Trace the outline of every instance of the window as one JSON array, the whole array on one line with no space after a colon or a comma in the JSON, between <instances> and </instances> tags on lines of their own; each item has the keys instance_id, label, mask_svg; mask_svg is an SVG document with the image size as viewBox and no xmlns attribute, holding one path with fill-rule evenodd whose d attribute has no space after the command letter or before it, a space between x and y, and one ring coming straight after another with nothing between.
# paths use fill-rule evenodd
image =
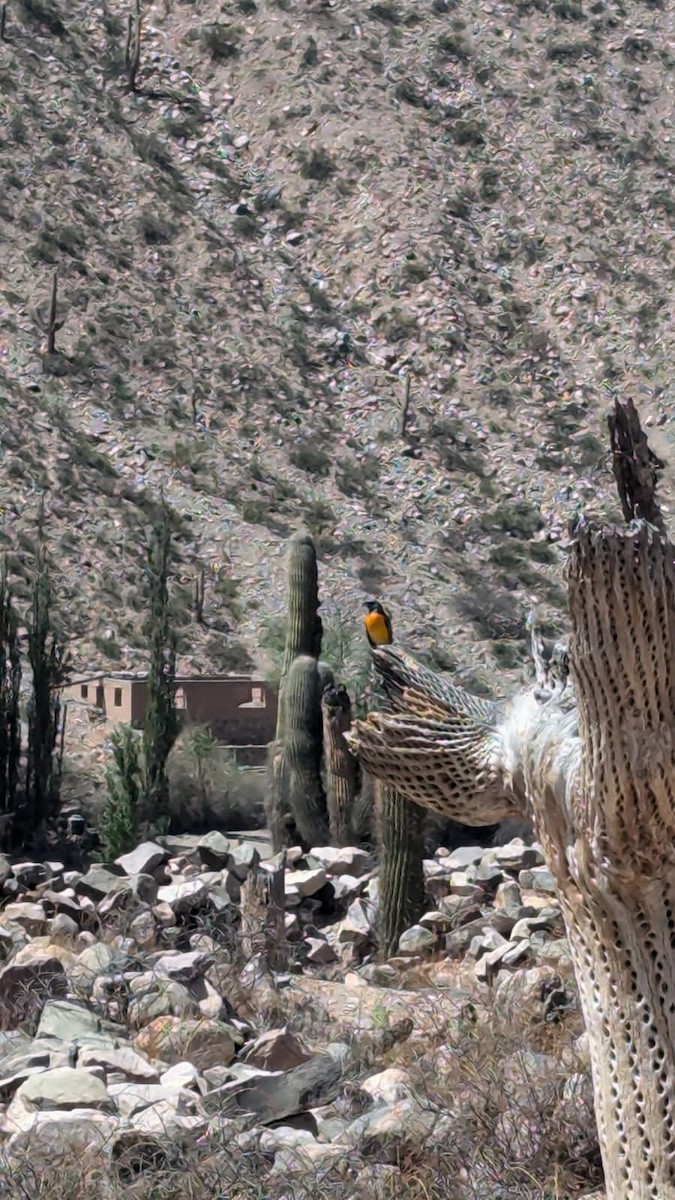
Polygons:
<instances>
[{"instance_id":1,"label":"window","mask_svg":"<svg viewBox=\"0 0 675 1200\"><path fill-rule=\"evenodd\" d=\"M96 698L95 703L98 708L104 708L105 704L104 688L99 684L96 689Z\"/></svg>"},{"instance_id":2,"label":"window","mask_svg":"<svg viewBox=\"0 0 675 1200\"><path fill-rule=\"evenodd\" d=\"M122 707L122 688L114 688L114 698L113 702L115 707Z\"/></svg>"},{"instance_id":3,"label":"window","mask_svg":"<svg viewBox=\"0 0 675 1200\"><path fill-rule=\"evenodd\" d=\"M185 709L187 708L185 692L183 688L179 687L175 692L174 703L176 709Z\"/></svg>"},{"instance_id":4,"label":"window","mask_svg":"<svg viewBox=\"0 0 675 1200\"><path fill-rule=\"evenodd\" d=\"M264 704L263 691L262 687L252 687L252 703L262 705Z\"/></svg>"},{"instance_id":5,"label":"window","mask_svg":"<svg viewBox=\"0 0 675 1200\"><path fill-rule=\"evenodd\" d=\"M88 686L85 684L81 684L81 699L88 699Z\"/></svg>"}]
</instances>

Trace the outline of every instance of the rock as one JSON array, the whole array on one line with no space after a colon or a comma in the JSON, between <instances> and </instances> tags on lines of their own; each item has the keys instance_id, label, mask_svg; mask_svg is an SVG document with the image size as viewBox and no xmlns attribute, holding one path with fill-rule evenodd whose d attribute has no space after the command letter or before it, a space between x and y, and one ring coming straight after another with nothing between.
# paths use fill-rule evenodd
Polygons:
<instances>
[{"instance_id":1,"label":"rock","mask_svg":"<svg viewBox=\"0 0 675 1200\"><path fill-rule=\"evenodd\" d=\"M110 946L102 942L98 942L84 949L78 956L78 964L82 972L92 977L107 971L116 961L118 957Z\"/></svg>"},{"instance_id":2,"label":"rock","mask_svg":"<svg viewBox=\"0 0 675 1200\"><path fill-rule=\"evenodd\" d=\"M516 943L505 942L480 957L475 966L475 973L478 980L485 982L490 982L503 966L504 968L521 964L533 955L528 941L521 941Z\"/></svg>"},{"instance_id":3,"label":"rock","mask_svg":"<svg viewBox=\"0 0 675 1200\"><path fill-rule=\"evenodd\" d=\"M367 1113L359 1117L349 1125L341 1141L357 1148L363 1157L376 1159L378 1163L386 1162L397 1163L409 1153L415 1154L429 1138L438 1119L436 1111L422 1109L411 1097L389 1104L379 1105Z\"/></svg>"},{"instance_id":4,"label":"rock","mask_svg":"<svg viewBox=\"0 0 675 1200\"><path fill-rule=\"evenodd\" d=\"M237 1039L232 1028L224 1023L206 1019L181 1018L174 1016L160 1016L144 1027L135 1037L134 1044L137 1050L152 1059L158 1058L169 1064L187 1059L201 1072L215 1064L230 1063L235 1056Z\"/></svg>"},{"instance_id":5,"label":"rock","mask_svg":"<svg viewBox=\"0 0 675 1200\"><path fill-rule=\"evenodd\" d=\"M500 884L504 881L506 877L503 870L495 862L485 859L473 869L473 882L480 885L487 892L492 893L496 891Z\"/></svg>"},{"instance_id":6,"label":"rock","mask_svg":"<svg viewBox=\"0 0 675 1200\"><path fill-rule=\"evenodd\" d=\"M46 1001L66 994L67 988L66 974L60 961L53 957L36 957L20 963L12 962L0 970L0 1010L4 1020L19 1024L41 1011Z\"/></svg>"},{"instance_id":7,"label":"rock","mask_svg":"<svg viewBox=\"0 0 675 1200\"><path fill-rule=\"evenodd\" d=\"M151 875L168 860L169 854L164 848L152 841L148 841L141 844L132 851L117 858L114 862L129 876L142 875Z\"/></svg>"},{"instance_id":8,"label":"rock","mask_svg":"<svg viewBox=\"0 0 675 1200\"><path fill-rule=\"evenodd\" d=\"M194 1065L188 1061L182 1061L175 1064L162 1073L160 1080L161 1085L166 1089L180 1091L193 1089L203 1095L207 1088L206 1083Z\"/></svg>"},{"instance_id":9,"label":"rock","mask_svg":"<svg viewBox=\"0 0 675 1200\"><path fill-rule=\"evenodd\" d=\"M129 924L129 934L137 945L143 949L149 949L153 947L157 939L157 925L152 910L143 910L136 914Z\"/></svg>"},{"instance_id":10,"label":"rock","mask_svg":"<svg viewBox=\"0 0 675 1200\"><path fill-rule=\"evenodd\" d=\"M496 930L485 927L482 932L472 939L468 948L468 954L477 960L479 960L490 952L508 945L508 943Z\"/></svg>"},{"instance_id":11,"label":"rock","mask_svg":"<svg viewBox=\"0 0 675 1200\"><path fill-rule=\"evenodd\" d=\"M367 1078L361 1082L360 1086L362 1090L372 1097L376 1104L393 1104L399 1101L410 1099L414 1089L409 1073L403 1069L393 1067Z\"/></svg>"},{"instance_id":12,"label":"rock","mask_svg":"<svg viewBox=\"0 0 675 1200\"><path fill-rule=\"evenodd\" d=\"M97 905L98 916L105 917L112 913L126 912L138 908L143 905L152 905L156 902L159 890L157 881L152 875L144 874L120 877L117 883Z\"/></svg>"},{"instance_id":13,"label":"rock","mask_svg":"<svg viewBox=\"0 0 675 1200\"><path fill-rule=\"evenodd\" d=\"M228 1016L227 1008L219 992L208 979L199 977L191 982L188 986L188 991L197 1005L198 1013L203 1017L218 1021Z\"/></svg>"},{"instance_id":14,"label":"rock","mask_svg":"<svg viewBox=\"0 0 675 1200\"><path fill-rule=\"evenodd\" d=\"M88 1109L40 1111L23 1110L20 1117L15 1120L15 1130L6 1145L6 1153L19 1163L30 1161L31 1170L54 1170L54 1164L66 1157L85 1163L89 1156L94 1157L107 1150L118 1127L118 1117L89 1107Z\"/></svg>"},{"instance_id":15,"label":"rock","mask_svg":"<svg viewBox=\"0 0 675 1200\"><path fill-rule=\"evenodd\" d=\"M169 904L174 914L179 915L190 913L203 907L208 898L208 887L201 879L197 878L172 883L158 888L158 901Z\"/></svg>"},{"instance_id":16,"label":"rock","mask_svg":"<svg viewBox=\"0 0 675 1200\"><path fill-rule=\"evenodd\" d=\"M499 866L506 870L517 872L544 865L545 859L541 847L535 843L530 846L525 845L521 838L516 838L503 846L498 847L493 851L495 860Z\"/></svg>"},{"instance_id":17,"label":"rock","mask_svg":"<svg viewBox=\"0 0 675 1200\"><path fill-rule=\"evenodd\" d=\"M195 950L161 955L151 963L152 969L157 973L184 983L190 983L205 972L209 967L211 960L209 955Z\"/></svg>"},{"instance_id":18,"label":"rock","mask_svg":"<svg viewBox=\"0 0 675 1200\"><path fill-rule=\"evenodd\" d=\"M119 884L120 876L99 865L92 865L84 876L80 877L74 884L75 895L86 897L96 902L100 901Z\"/></svg>"},{"instance_id":19,"label":"rock","mask_svg":"<svg viewBox=\"0 0 675 1200\"><path fill-rule=\"evenodd\" d=\"M301 898L313 896L323 888L326 882L326 871L319 868L311 870L290 871L285 874L285 893L292 895L294 891Z\"/></svg>"},{"instance_id":20,"label":"rock","mask_svg":"<svg viewBox=\"0 0 675 1200\"><path fill-rule=\"evenodd\" d=\"M459 871L463 871L469 866L480 863L485 852L483 847L477 846L458 847L443 859L443 864L446 871L450 872Z\"/></svg>"},{"instance_id":21,"label":"rock","mask_svg":"<svg viewBox=\"0 0 675 1200\"><path fill-rule=\"evenodd\" d=\"M204 1113L178 1113L172 1095L140 1110L131 1117L134 1129L146 1134L153 1134L164 1137L174 1146L192 1145L200 1135L206 1133L209 1121ZM196 1099L193 1094L192 1099L196 1104Z\"/></svg>"},{"instance_id":22,"label":"rock","mask_svg":"<svg viewBox=\"0 0 675 1200\"><path fill-rule=\"evenodd\" d=\"M522 898L520 888L513 878L500 883L495 894L494 901L494 905L496 909L509 915L515 917L516 921L521 914L520 909L522 905Z\"/></svg>"},{"instance_id":23,"label":"rock","mask_svg":"<svg viewBox=\"0 0 675 1200\"><path fill-rule=\"evenodd\" d=\"M561 911L556 907L542 909L536 916L520 918L514 925L510 935L512 940L518 940L529 937L531 933L538 931L549 931L562 921Z\"/></svg>"},{"instance_id":24,"label":"rock","mask_svg":"<svg viewBox=\"0 0 675 1200\"><path fill-rule=\"evenodd\" d=\"M338 876L347 875L357 879L369 872L372 867L372 856L366 851L357 847L334 848L330 847L317 847L310 851L311 857L317 860L329 876Z\"/></svg>"},{"instance_id":25,"label":"rock","mask_svg":"<svg viewBox=\"0 0 675 1200\"><path fill-rule=\"evenodd\" d=\"M48 930L50 937L56 940L71 941L77 937L79 930L78 922L64 912L60 912L48 921Z\"/></svg>"},{"instance_id":26,"label":"rock","mask_svg":"<svg viewBox=\"0 0 675 1200\"><path fill-rule=\"evenodd\" d=\"M97 1066L103 1067L107 1077L121 1075L127 1081L155 1083L159 1081L159 1074L156 1068L143 1056L127 1044L118 1047L90 1046L85 1044L79 1050L77 1062L78 1067Z\"/></svg>"},{"instance_id":27,"label":"rock","mask_svg":"<svg viewBox=\"0 0 675 1200\"><path fill-rule=\"evenodd\" d=\"M306 957L306 962L315 965L325 965L333 962L338 961L338 956L334 950L327 941L322 938L314 937L305 937L304 944L307 952Z\"/></svg>"},{"instance_id":28,"label":"rock","mask_svg":"<svg viewBox=\"0 0 675 1200\"><path fill-rule=\"evenodd\" d=\"M238 845L234 845L229 856L227 866L229 871L234 875L236 879L243 882L247 877L250 871L256 868L261 860L260 852L253 843L244 841Z\"/></svg>"},{"instance_id":29,"label":"rock","mask_svg":"<svg viewBox=\"0 0 675 1200\"><path fill-rule=\"evenodd\" d=\"M186 986L177 981L159 977L153 972L145 972L129 980L129 989L132 995L127 1008L127 1020L131 1029L138 1029L164 1017L198 1017L198 1001L191 995Z\"/></svg>"},{"instance_id":30,"label":"rock","mask_svg":"<svg viewBox=\"0 0 675 1200\"><path fill-rule=\"evenodd\" d=\"M2 911L3 921L12 922L20 926L31 936L39 936L45 932L47 925L47 918L43 905L39 903L33 903L25 901L18 901L7 904Z\"/></svg>"},{"instance_id":31,"label":"rock","mask_svg":"<svg viewBox=\"0 0 675 1200\"><path fill-rule=\"evenodd\" d=\"M437 938L435 934L421 924L417 924L404 931L400 937L398 945L399 954L417 954L433 950L437 944Z\"/></svg>"},{"instance_id":32,"label":"rock","mask_svg":"<svg viewBox=\"0 0 675 1200\"><path fill-rule=\"evenodd\" d=\"M110 1044L115 1040L127 1040L126 1028L100 1018L86 1005L73 1000L57 1000L47 1000L41 1015L36 1036L41 1039L50 1039L67 1044L98 1043L102 1041Z\"/></svg>"},{"instance_id":33,"label":"rock","mask_svg":"<svg viewBox=\"0 0 675 1200\"><path fill-rule=\"evenodd\" d=\"M200 839L196 848L201 863L209 869L219 870L227 866L233 845L223 834L217 831L212 831Z\"/></svg>"},{"instance_id":34,"label":"rock","mask_svg":"<svg viewBox=\"0 0 675 1200\"><path fill-rule=\"evenodd\" d=\"M41 884L46 882L52 877L52 872L43 864L32 862L23 862L12 865L11 870L12 874L22 886L29 890L33 890Z\"/></svg>"},{"instance_id":35,"label":"rock","mask_svg":"<svg viewBox=\"0 0 675 1200\"><path fill-rule=\"evenodd\" d=\"M86 1070L79 1068L62 1067L43 1071L30 1076L18 1089L7 1111L6 1119L9 1126L20 1107L23 1110L67 1110L93 1108L102 1111L114 1111L115 1105L102 1081Z\"/></svg>"},{"instance_id":36,"label":"rock","mask_svg":"<svg viewBox=\"0 0 675 1200\"><path fill-rule=\"evenodd\" d=\"M348 944L362 947L368 944L374 937L374 915L373 906L363 899L358 898L350 905L346 917L338 925L336 929L336 936L338 944L343 945Z\"/></svg>"},{"instance_id":37,"label":"rock","mask_svg":"<svg viewBox=\"0 0 675 1200\"><path fill-rule=\"evenodd\" d=\"M225 1105L228 1112L234 1109L253 1115L258 1123L264 1125L278 1121L334 1099L339 1089L342 1072L339 1062L331 1055L325 1054L313 1057L296 1067L284 1072L269 1074L261 1074L251 1079L226 1084L205 1099L212 1103L217 1098L218 1105Z\"/></svg>"},{"instance_id":38,"label":"rock","mask_svg":"<svg viewBox=\"0 0 675 1200\"><path fill-rule=\"evenodd\" d=\"M314 1056L303 1045L299 1039L285 1026L280 1029L270 1031L261 1035L247 1045L239 1056L239 1061L264 1070L278 1072L287 1071L309 1060Z\"/></svg>"},{"instance_id":39,"label":"rock","mask_svg":"<svg viewBox=\"0 0 675 1200\"><path fill-rule=\"evenodd\" d=\"M460 872L456 871L451 873L449 878L450 894L470 899L479 902L484 895L484 889L473 881L466 872Z\"/></svg>"},{"instance_id":40,"label":"rock","mask_svg":"<svg viewBox=\"0 0 675 1200\"><path fill-rule=\"evenodd\" d=\"M536 866L530 869L521 870L518 879L519 885L524 889L529 889L541 891L551 894L556 894L557 890L554 878L550 871L544 866Z\"/></svg>"},{"instance_id":41,"label":"rock","mask_svg":"<svg viewBox=\"0 0 675 1200\"><path fill-rule=\"evenodd\" d=\"M365 877L359 878L345 874L330 876L330 882L333 892L335 900L339 902L349 902L364 892L367 886L367 880Z\"/></svg>"},{"instance_id":42,"label":"rock","mask_svg":"<svg viewBox=\"0 0 675 1200\"><path fill-rule=\"evenodd\" d=\"M431 910L423 914L419 921L419 925L436 933L443 933L452 929L454 923L453 918L450 913L439 910Z\"/></svg>"}]
</instances>

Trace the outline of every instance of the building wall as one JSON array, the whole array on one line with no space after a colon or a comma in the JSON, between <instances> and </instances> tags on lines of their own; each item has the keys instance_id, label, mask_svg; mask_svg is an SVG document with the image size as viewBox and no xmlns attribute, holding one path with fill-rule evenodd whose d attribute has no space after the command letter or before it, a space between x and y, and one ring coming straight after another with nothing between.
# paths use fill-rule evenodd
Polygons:
<instances>
[{"instance_id":1,"label":"building wall","mask_svg":"<svg viewBox=\"0 0 675 1200\"><path fill-rule=\"evenodd\" d=\"M277 692L258 679L237 679L213 680L194 678L180 681L176 694L177 710L185 723L207 725L224 744L244 746L265 745L275 737L277 713ZM64 696L98 706L114 724L128 722L137 728L142 726L146 712L148 688L145 680L102 677L84 684L74 684L64 689ZM87 696L82 696L82 686L87 687ZM264 704L251 703L257 698L263 700Z\"/></svg>"}]
</instances>

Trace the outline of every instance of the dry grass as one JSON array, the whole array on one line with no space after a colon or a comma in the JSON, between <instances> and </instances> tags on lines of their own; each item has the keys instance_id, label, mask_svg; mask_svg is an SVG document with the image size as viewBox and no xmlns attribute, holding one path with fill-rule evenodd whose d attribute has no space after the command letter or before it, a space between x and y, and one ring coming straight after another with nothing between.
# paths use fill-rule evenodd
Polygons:
<instances>
[{"instance_id":1,"label":"dry grass","mask_svg":"<svg viewBox=\"0 0 675 1200\"><path fill-rule=\"evenodd\" d=\"M125 1157L113 1152L78 1163L50 1161L49 1169L40 1165L39 1154L9 1163L0 1183L0 1194L30 1200L128 1200L162 1200L170 1195L191 1200L228 1195L240 1200L336 1199L346 1196L403 1200L573 1200L601 1184L601 1171L586 1067L575 1055L571 1041L580 1028L575 1013L556 1025L543 1024L536 1010L526 1006L511 1025L477 996L458 1021L398 1045L377 1062L358 1068L358 1038L352 1047L355 1068L348 1072L337 1107L355 1119L370 1106L358 1083L378 1070L397 1065L407 1071L416 1108L430 1120L425 1139L407 1137L405 1129L389 1139L362 1137L356 1146L318 1165L310 1163L300 1150L283 1152L275 1161L275 1152L249 1144L248 1150L238 1149L230 1139L235 1128L225 1120L220 1136L213 1125L210 1139L188 1147L164 1147L153 1166L148 1159L153 1139L146 1139L144 1162L139 1145ZM311 1004L294 1022L296 1030L311 1040L316 1032ZM571 1075L578 1083L573 1093L565 1082Z\"/></svg>"}]
</instances>

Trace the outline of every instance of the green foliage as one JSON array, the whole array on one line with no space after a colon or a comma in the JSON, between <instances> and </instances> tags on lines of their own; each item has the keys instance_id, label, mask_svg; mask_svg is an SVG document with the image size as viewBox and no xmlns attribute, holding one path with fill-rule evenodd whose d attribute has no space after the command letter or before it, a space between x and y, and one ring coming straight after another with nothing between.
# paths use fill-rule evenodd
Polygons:
<instances>
[{"instance_id":1,"label":"green foliage","mask_svg":"<svg viewBox=\"0 0 675 1200\"><path fill-rule=\"evenodd\" d=\"M105 768L106 796L98 821L98 826L106 857L111 860L133 849L138 841L138 825L143 789L139 739L129 725L123 725L112 732L111 739L113 762Z\"/></svg>"},{"instance_id":2,"label":"green foliage","mask_svg":"<svg viewBox=\"0 0 675 1200\"><path fill-rule=\"evenodd\" d=\"M31 610L28 626L28 655L32 677L31 691L27 707L28 735L28 750L25 789L25 806L17 822L24 833L32 832L42 827L46 820L56 816L60 795L62 755L63 715L59 686L65 682L70 664L65 646L54 626L52 611L53 597L49 565L40 520Z\"/></svg>"},{"instance_id":3,"label":"green foliage","mask_svg":"<svg viewBox=\"0 0 675 1200\"><path fill-rule=\"evenodd\" d=\"M322 656L332 667L336 676L351 693L358 699L365 689L369 677L370 665L368 645L359 622L354 618L354 614L332 604L330 612L323 624ZM272 663L266 674L266 679L271 685L278 686L281 678L286 632L286 622L281 615L269 620L261 639L261 646L267 651Z\"/></svg>"},{"instance_id":4,"label":"green foliage","mask_svg":"<svg viewBox=\"0 0 675 1200\"><path fill-rule=\"evenodd\" d=\"M186 728L177 739L168 760L167 769L169 783L171 828L177 831L220 828L227 829L252 828L265 825L262 797L263 779L259 773L239 770L232 752L218 743L208 728L196 725Z\"/></svg>"},{"instance_id":5,"label":"green foliage","mask_svg":"<svg viewBox=\"0 0 675 1200\"><path fill-rule=\"evenodd\" d=\"M21 661L18 637L18 622L7 574L7 564L4 560L0 573L0 813L11 812L14 807L18 785L21 748L21 731L19 705L21 674Z\"/></svg>"},{"instance_id":6,"label":"green foliage","mask_svg":"<svg viewBox=\"0 0 675 1200\"><path fill-rule=\"evenodd\" d=\"M167 827L169 815L169 790L166 772L167 759L179 732L179 723L174 704L175 682L176 638L170 623L168 586L171 552L171 533L165 509L152 533L148 550L147 570L149 613L146 628L150 652L146 717L143 732L144 770L144 818L150 826L159 831Z\"/></svg>"}]
</instances>

